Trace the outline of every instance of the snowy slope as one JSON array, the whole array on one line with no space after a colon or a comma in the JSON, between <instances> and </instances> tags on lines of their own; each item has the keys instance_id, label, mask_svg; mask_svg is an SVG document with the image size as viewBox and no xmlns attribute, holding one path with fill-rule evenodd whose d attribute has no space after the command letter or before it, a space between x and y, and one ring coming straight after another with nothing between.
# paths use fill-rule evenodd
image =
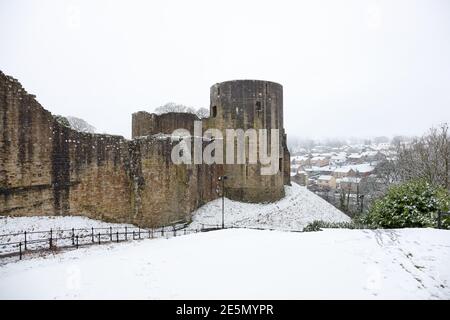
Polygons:
<instances>
[{"instance_id":1,"label":"snowy slope","mask_svg":"<svg viewBox=\"0 0 450 320\"><path fill-rule=\"evenodd\" d=\"M321 220L329 222L343 222L350 221L349 217L321 198L305 188L293 182L292 186L285 186L286 196L279 201L273 203L261 204L251 204L225 199L225 224L229 226L270 228L281 230L301 230L310 222L317 220ZM193 220L192 227L201 227L202 224L209 225L221 225L222 217L222 199L217 199L204 205L193 213Z\"/></svg>"},{"instance_id":2,"label":"snowy slope","mask_svg":"<svg viewBox=\"0 0 450 320\"><path fill-rule=\"evenodd\" d=\"M90 298L159 299L302 299L328 298L333 299L450 299L450 231L426 229L378 230L357 230L333 229L320 232L304 233L239 229L229 229L165 239L159 239L99 246L65 252L57 255L11 263L0 266L0 299L29 298L86 299Z\"/></svg>"}]
</instances>

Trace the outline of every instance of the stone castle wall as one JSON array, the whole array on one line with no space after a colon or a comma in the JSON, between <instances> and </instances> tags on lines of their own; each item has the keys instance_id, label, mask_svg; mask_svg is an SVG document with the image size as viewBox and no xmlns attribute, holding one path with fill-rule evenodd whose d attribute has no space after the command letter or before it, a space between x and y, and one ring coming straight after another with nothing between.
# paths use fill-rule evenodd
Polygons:
<instances>
[{"instance_id":1,"label":"stone castle wall","mask_svg":"<svg viewBox=\"0 0 450 320\"><path fill-rule=\"evenodd\" d=\"M0 215L83 215L93 218L116 222L127 222L147 226L154 226L189 217L191 211L216 197L217 176L221 173L221 166L190 165L173 165L170 159L171 139L150 137L130 141L118 136L82 133L63 126L37 102L34 96L27 93L17 80L0 72Z\"/></svg>"},{"instance_id":2,"label":"stone castle wall","mask_svg":"<svg viewBox=\"0 0 450 320\"><path fill-rule=\"evenodd\" d=\"M159 115L142 111L132 114L132 138L157 134L159 133L170 134L177 129L186 129L193 134L194 126L194 121L199 121L200 120L196 115L188 113L182 113L172 112Z\"/></svg>"},{"instance_id":3,"label":"stone castle wall","mask_svg":"<svg viewBox=\"0 0 450 320\"><path fill-rule=\"evenodd\" d=\"M176 129L183 128L193 133L194 121L199 119L195 115L183 113L171 113L158 115L141 112L133 114L132 134L134 139L130 141L120 136L83 133L71 129L61 124L30 95L25 91L17 80L0 72L0 215L79 215L115 222L126 222L144 226L157 226L183 219L189 219L192 211L207 202L217 198L218 177L224 174L228 176L225 186L227 196L233 199L250 202L263 202L279 200L284 194L284 184L290 184L290 164L283 124L283 101L282 86L276 83L256 80L230 81L214 85L211 89L211 117L202 120L204 130L209 128L226 129L280 129L279 174L265 176L260 174L260 165L219 164L215 165L197 164L174 165L170 158L174 143L168 135ZM210 142L204 141L203 146Z\"/></svg>"},{"instance_id":4,"label":"stone castle wall","mask_svg":"<svg viewBox=\"0 0 450 320\"><path fill-rule=\"evenodd\" d=\"M284 185L290 185L290 156L287 146L283 123L283 89L280 84L268 81L248 80L236 80L216 84L210 88L210 117L202 119L202 130L213 128L221 130L226 142L226 129L279 129L279 139L280 145L278 162L280 167L277 175L261 175L261 164L224 164L223 169L228 178L225 186L227 197L236 200L250 202L262 202L278 200L284 196ZM199 120L194 114L180 113L169 113L161 115L152 114L142 111L133 114L133 137L150 135L158 133L170 134L176 129L181 128L188 129L193 135L194 121ZM226 150L224 142L224 155ZM248 153L246 157L248 163Z\"/></svg>"}]
</instances>

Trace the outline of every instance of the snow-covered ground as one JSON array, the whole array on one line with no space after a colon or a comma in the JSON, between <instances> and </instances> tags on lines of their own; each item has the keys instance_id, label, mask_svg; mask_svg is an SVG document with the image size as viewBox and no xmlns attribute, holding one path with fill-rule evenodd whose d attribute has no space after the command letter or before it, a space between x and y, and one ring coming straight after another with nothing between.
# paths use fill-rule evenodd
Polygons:
<instances>
[{"instance_id":1,"label":"snow-covered ground","mask_svg":"<svg viewBox=\"0 0 450 320\"><path fill-rule=\"evenodd\" d=\"M351 221L349 217L317 195L296 183L292 183L292 186L285 186L286 196L277 202L265 204L256 204L244 203L225 199L225 225L230 226L268 228L280 230L297 230L301 231L307 224L315 220L322 220L328 222L346 222ZM222 199L217 199L206 204L194 212L193 221L191 227L195 228L203 225L221 225L222 221Z\"/></svg>"},{"instance_id":2,"label":"snow-covered ground","mask_svg":"<svg viewBox=\"0 0 450 320\"><path fill-rule=\"evenodd\" d=\"M24 232L27 232L28 249L48 248L49 245L47 240L50 238L50 229L52 229L53 244L58 246L71 245L72 228L74 228L74 234L79 235L81 244L85 242L91 242L90 236L91 232L91 228L94 228L96 237L101 232L101 239L105 240L109 240L109 227L114 232L124 233L126 227L130 229L126 231L133 232L137 227L130 224L122 224L110 223L79 216L35 216L33 217L0 217L0 254L4 254L12 252L18 252L18 242L24 243L25 237ZM56 239L58 238L66 238L64 239Z\"/></svg>"},{"instance_id":3,"label":"snow-covered ground","mask_svg":"<svg viewBox=\"0 0 450 320\"><path fill-rule=\"evenodd\" d=\"M72 228L87 229L93 228L114 227L135 227L130 224L120 224L110 223L79 216L45 216L23 217L0 217L0 234L29 232L36 231L46 231L51 229L56 230L68 230Z\"/></svg>"},{"instance_id":4,"label":"snow-covered ground","mask_svg":"<svg viewBox=\"0 0 450 320\"><path fill-rule=\"evenodd\" d=\"M0 268L0 299L54 299L127 298L144 299L336 299L450 299L450 231L430 229L366 230L331 229L309 233L285 232L280 230L301 230L310 222L317 220L333 222L350 221L347 216L307 189L294 184L286 189L286 197L275 203L261 204L248 204L225 199L225 220L227 226L266 228L275 230L230 229L175 237L143 240L134 242L110 243L65 251L59 254L27 255L25 260L3 259ZM125 227L132 229L133 225L107 223L82 217L31 217L15 218L0 218L0 234L18 233L8 237L10 242L21 241L25 230L32 237L32 232L53 229L56 236L74 228L89 235L91 228L113 228L122 232ZM221 224L222 210L221 198L202 206L195 212L190 229ZM71 242L70 238L62 241Z\"/></svg>"},{"instance_id":5,"label":"snow-covered ground","mask_svg":"<svg viewBox=\"0 0 450 320\"><path fill-rule=\"evenodd\" d=\"M110 298L139 299L245 299L295 299L299 298L362 299L450 299L450 231L429 229L375 230L354 230L332 229L319 232L303 233L238 229L230 229L166 239L145 240L118 244L110 244L68 251L61 254L6 264L0 267L0 299L24 298L29 299L47 298L68 299Z\"/></svg>"}]
</instances>

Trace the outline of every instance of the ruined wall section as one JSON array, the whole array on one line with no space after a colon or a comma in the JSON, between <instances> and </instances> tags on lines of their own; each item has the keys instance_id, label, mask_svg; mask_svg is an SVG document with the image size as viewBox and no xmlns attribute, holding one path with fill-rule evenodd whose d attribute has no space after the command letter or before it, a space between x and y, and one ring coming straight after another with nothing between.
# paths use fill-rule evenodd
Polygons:
<instances>
[{"instance_id":1,"label":"ruined wall section","mask_svg":"<svg viewBox=\"0 0 450 320\"><path fill-rule=\"evenodd\" d=\"M139 224L143 226L154 226L189 217L190 213L201 205L217 197L215 190L219 168L215 166L197 165L174 165L170 158L172 143L169 139L160 139L153 137L129 141L119 136L83 133L71 129L62 125L36 101L34 96L27 93L17 80L0 72L0 215L32 216L37 215L80 215L113 222L123 222Z\"/></svg>"},{"instance_id":2,"label":"ruined wall section","mask_svg":"<svg viewBox=\"0 0 450 320\"><path fill-rule=\"evenodd\" d=\"M192 211L204 204L216 198L217 178L222 172L222 165L174 165L171 159L172 146L179 141L172 142L170 137L149 137L133 140L134 149L137 154L133 158L141 158L139 173L139 177L136 178L136 189L138 193L134 206L134 219L144 225L163 225L173 221L189 219Z\"/></svg>"},{"instance_id":3,"label":"ruined wall section","mask_svg":"<svg viewBox=\"0 0 450 320\"><path fill-rule=\"evenodd\" d=\"M0 173L0 213L11 215L64 215L75 214L104 219L125 221L130 210L129 196L124 197L129 187L129 181L126 169L127 159L127 143L122 137L82 133L71 129L62 125L36 101L34 96L27 93L17 80L0 73L0 122L2 126L0 142Z\"/></svg>"},{"instance_id":4,"label":"ruined wall section","mask_svg":"<svg viewBox=\"0 0 450 320\"><path fill-rule=\"evenodd\" d=\"M53 211L52 172L51 158L52 148L52 130L53 118L49 112L45 112L35 100L33 95L27 93L17 80L0 72L0 123L1 127L0 142L0 212L7 214L18 213L30 210L46 213Z\"/></svg>"},{"instance_id":5,"label":"ruined wall section","mask_svg":"<svg viewBox=\"0 0 450 320\"><path fill-rule=\"evenodd\" d=\"M60 167L59 173L64 177L69 166L68 177L63 178L62 186L66 185L65 181L69 181L68 187L58 192L58 186L54 186L56 199L60 198L61 207L55 207L56 212L73 215L80 214L90 217L107 221L124 222L132 222L132 205L131 198L133 197L132 180L134 173L129 151L129 142L122 137L116 136L81 133L69 129L68 139L61 141L62 152L54 151L54 155L61 159L54 159L52 163L57 163ZM64 148L68 151L66 157ZM68 128L63 128L64 132Z\"/></svg>"},{"instance_id":6,"label":"ruined wall section","mask_svg":"<svg viewBox=\"0 0 450 320\"><path fill-rule=\"evenodd\" d=\"M194 121L199 121L200 120L195 114L185 113L171 112L159 115L152 113L148 113L144 111L140 111L132 114L132 138L157 134L159 133L170 134L177 129L187 129L192 135L194 128Z\"/></svg>"}]
</instances>

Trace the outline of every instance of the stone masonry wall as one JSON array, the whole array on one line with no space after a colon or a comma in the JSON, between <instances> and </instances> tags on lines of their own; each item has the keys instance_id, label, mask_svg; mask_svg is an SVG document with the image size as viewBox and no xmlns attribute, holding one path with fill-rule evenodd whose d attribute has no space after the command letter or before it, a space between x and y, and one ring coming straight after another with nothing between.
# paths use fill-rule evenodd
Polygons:
<instances>
[{"instance_id":1,"label":"stone masonry wall","mask_svg":"<svg viewBox=\"0 0 450 320\"><path fill-rule=\"evenodd\" d=\"M172 112L159 115L152 113L148 113L144 111L140 111L132 114L132 138L157 134L160 133L167 134L171 134L174 130L182 128L183 129L187 129L192 135L194 128L194 121L199 121L200 120L196 115L188 113L184 113Z\"/></svg>"},{"instance_id":2,"label":"stone masonry wall","mask_svg":"<svg viewBox=\"0 0 450 320\"><path fill-rule=\"evenodd\" d=\"M222 169L218 166L192 165L174 165L170 160L171 140L151 137L129 141L119 136L82 133L63 126L30 95L25 91L17 80L0 72L0 215L81 215L109 221L134 223L144 226L154 226L189 217L191 211L216 197L216 180Z\"/></svg>"},{"instance_id":3,"label":"stone masonry wall","mask_svg":"<svg viewBox=\"0 0 450 320\"><path fill-rule=\"evenodd\" d=\"M163 224L181 219L188 219L191 212L202 205L216 198L217 177L222 173L222 167L214 165L173 165L170 156L173 144L169 138L146 137L133 141L134 152L138 154L134 158L142 159L137 173L135 177L135 188L137 195L134 206L134 220L146 225ZM164 212L163 216L158 213Z\"/></svg>"}]
</instances>

